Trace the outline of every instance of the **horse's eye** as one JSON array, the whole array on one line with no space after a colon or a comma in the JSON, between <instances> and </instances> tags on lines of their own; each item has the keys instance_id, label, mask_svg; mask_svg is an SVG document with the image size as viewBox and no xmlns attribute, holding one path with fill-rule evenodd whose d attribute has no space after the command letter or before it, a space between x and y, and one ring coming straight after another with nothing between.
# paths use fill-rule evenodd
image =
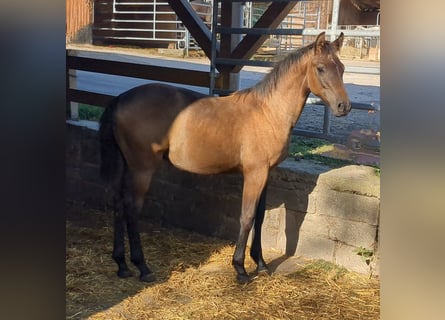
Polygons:
<instances>
[{"instance_id":1,"label":"horse's eye","mask_svg":"<svg viewBox=\"0 0 445 320\"><path fill-rule=\"evenodd\" d=\"M317 65L317 71L320 73L324 73L325 71L325 67L323 65L319 65L318 67Z\"/></svg>"}]
</instances>

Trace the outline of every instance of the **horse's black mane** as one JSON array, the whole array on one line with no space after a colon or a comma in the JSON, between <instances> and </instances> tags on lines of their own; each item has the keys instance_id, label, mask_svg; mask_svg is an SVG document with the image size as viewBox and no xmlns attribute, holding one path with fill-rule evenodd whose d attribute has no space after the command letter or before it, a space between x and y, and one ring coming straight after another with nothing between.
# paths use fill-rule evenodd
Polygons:
<instances>
[{"instance_id":1,"label":"horse's black mane","mask_svg":"<svg viewBox=\"0 0 445 320\"><path fill-rule=\"evenodd\" d=\"M289 54L282 60L276 63L273 69L259 82L254 86L250 88L240 91L240 93L247 93L252 92L257 94L261 96L266 96L276 89L278 83L283 76L291 69L292 65L296 63L308 52L313 49L315 43L313 43L301 48L296 51Z\"/></svg>"},{"instance_id":2,"label":"horse's black mane","mask_svg":"<svg viewBox=\"0 0 445 320\"><path fill-rule=\"evenodd\" d=\"M289 54L282 60L278 62L270 72L258 83L253 87L251 89L262 96L267 95L272 91L276 89L277 85L280 80L280 78L284 77L294 64L298 63L303 56L309 51L313 48L313 44L311 44L302 48L301 48L296 51Z\"/></svg>"}]
</instances>

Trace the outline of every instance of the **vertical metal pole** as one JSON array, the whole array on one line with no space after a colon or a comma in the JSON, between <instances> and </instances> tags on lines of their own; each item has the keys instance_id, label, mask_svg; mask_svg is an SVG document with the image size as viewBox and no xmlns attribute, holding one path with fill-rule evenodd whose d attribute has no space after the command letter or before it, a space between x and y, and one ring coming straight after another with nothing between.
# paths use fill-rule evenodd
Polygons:
<instances>
[{"instance_id":1,"label":"vertical metal pole","mask_svg":"<svg viewBox=\"0 0 445 320\"><path fill-rule=\"evenodd\" d=\"M330 41L334 41L336 37L336 35L338 24L339 8L340 4L340 0L333 0L332 17L331 24L331 28ZM323 134L328 135L330 131L330 112L329 108L326 106L324 107L323 128Z\"/></svg>"},{"instance_id":2,"label":"vertical metal pole","mask_svg":"<svg viewBox=\"0 0 445 320\"><path fill-rule=\"evenodd\" d=\"M187 28L185 28L185 34L184 32L185 38L184 36L185 40L184 51L184 56L188 57L189 55L189 51L191 39L190 38L190 34Z\"/></svg>"},{"instance_id":3,"label":"vertical metal pole","mask_svg":"<svg viewBox=\"0 0 445 320\"><path fill-rule=\"evenodd\" d=\"M218 20L218 4L219 0L213 0L212 24L212 35L210 67L210 80L209 95L213 97L213 92L215 87L216 67L215 61L216 57L216 49L217 45L216 40L216 31Z\"/></svg>"},{"instance_id":4,"label":"vertical metal pole","mask_svg":"<svg viewBox=\"0 0 445 320\"><path fill-rule=\"evenodd\" d=\"M340 4L340 0L333 0L333 6L331 26L331 30L330 41L336 40L335 39L336 36L338 25L339 10Z\"/></svg>"},{"instance_id":5,"label":"vertical metal pole","mask_svg":"<svg viewBox=\"0 0 445 320\"><path fill-rule=\"evenodd\" d=\"M157 5L156 0L154 0L153 3L153 37L156 41L156 26L157 28L156 23L157 20L156 15L156 7Z\"/></svg>"}]
</instances>

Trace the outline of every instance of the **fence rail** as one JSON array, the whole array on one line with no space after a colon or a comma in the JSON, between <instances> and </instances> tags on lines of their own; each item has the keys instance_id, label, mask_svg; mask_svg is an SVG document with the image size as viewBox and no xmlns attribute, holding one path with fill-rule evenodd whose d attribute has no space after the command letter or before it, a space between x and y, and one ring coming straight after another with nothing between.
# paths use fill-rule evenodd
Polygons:
<instances>
[{"instance_id":1,"label":"fence rail","mask_svg":"<svg viewBox=\"0 0 445 320\"><path fill-rule=\"evenodd\" d=\"M168 67L164 67L142 64L91 58L74 56L70 50L66 51L67 102L77 102L104 107L109 103L114 96L76 89L74 84L70 80L70 72L78 70L114 75L125 76L135 78L144 79L203 87L209 88L210 82L210 77L208 72ZM216 82L217 87L221 87L221 82L218 76Z\"/></svg>"}]
</instances>

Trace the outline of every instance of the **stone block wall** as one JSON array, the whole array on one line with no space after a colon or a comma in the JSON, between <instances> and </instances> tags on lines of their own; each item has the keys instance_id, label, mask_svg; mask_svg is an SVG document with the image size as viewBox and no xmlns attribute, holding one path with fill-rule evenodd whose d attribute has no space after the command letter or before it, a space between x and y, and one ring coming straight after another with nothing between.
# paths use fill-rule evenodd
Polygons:
<instances>
[{"instance_id":1,"label":"stone block wall","mask_svg":"<svg viewBox=\"0 0 445 320\"><path fill-rule=\"evenodd\" d=\"M272 249L288 255L297 255L307 258L322 259L333 262L357 272L378 274L378 241L380 194L380 180L374 168L365 166L348 166L338 169L333 169L307 161L287 160L271 171L266 202L267 210L263 227L262 245L264 249ZM154 177L143 211L144 216L164 225L179 227L222 238L236 240L238 233L242 191L242 176L238 174L227 174L204 176L180 171L165 161ZM99 179L99 146L96 122L68 121L67 126L66 166L67 199L85 202L88 206L107 210L111 210L112 197L110 193ZM375 257L370 265L356 252L361 248L374 252Z\"/></svg>"}]
</instances>

